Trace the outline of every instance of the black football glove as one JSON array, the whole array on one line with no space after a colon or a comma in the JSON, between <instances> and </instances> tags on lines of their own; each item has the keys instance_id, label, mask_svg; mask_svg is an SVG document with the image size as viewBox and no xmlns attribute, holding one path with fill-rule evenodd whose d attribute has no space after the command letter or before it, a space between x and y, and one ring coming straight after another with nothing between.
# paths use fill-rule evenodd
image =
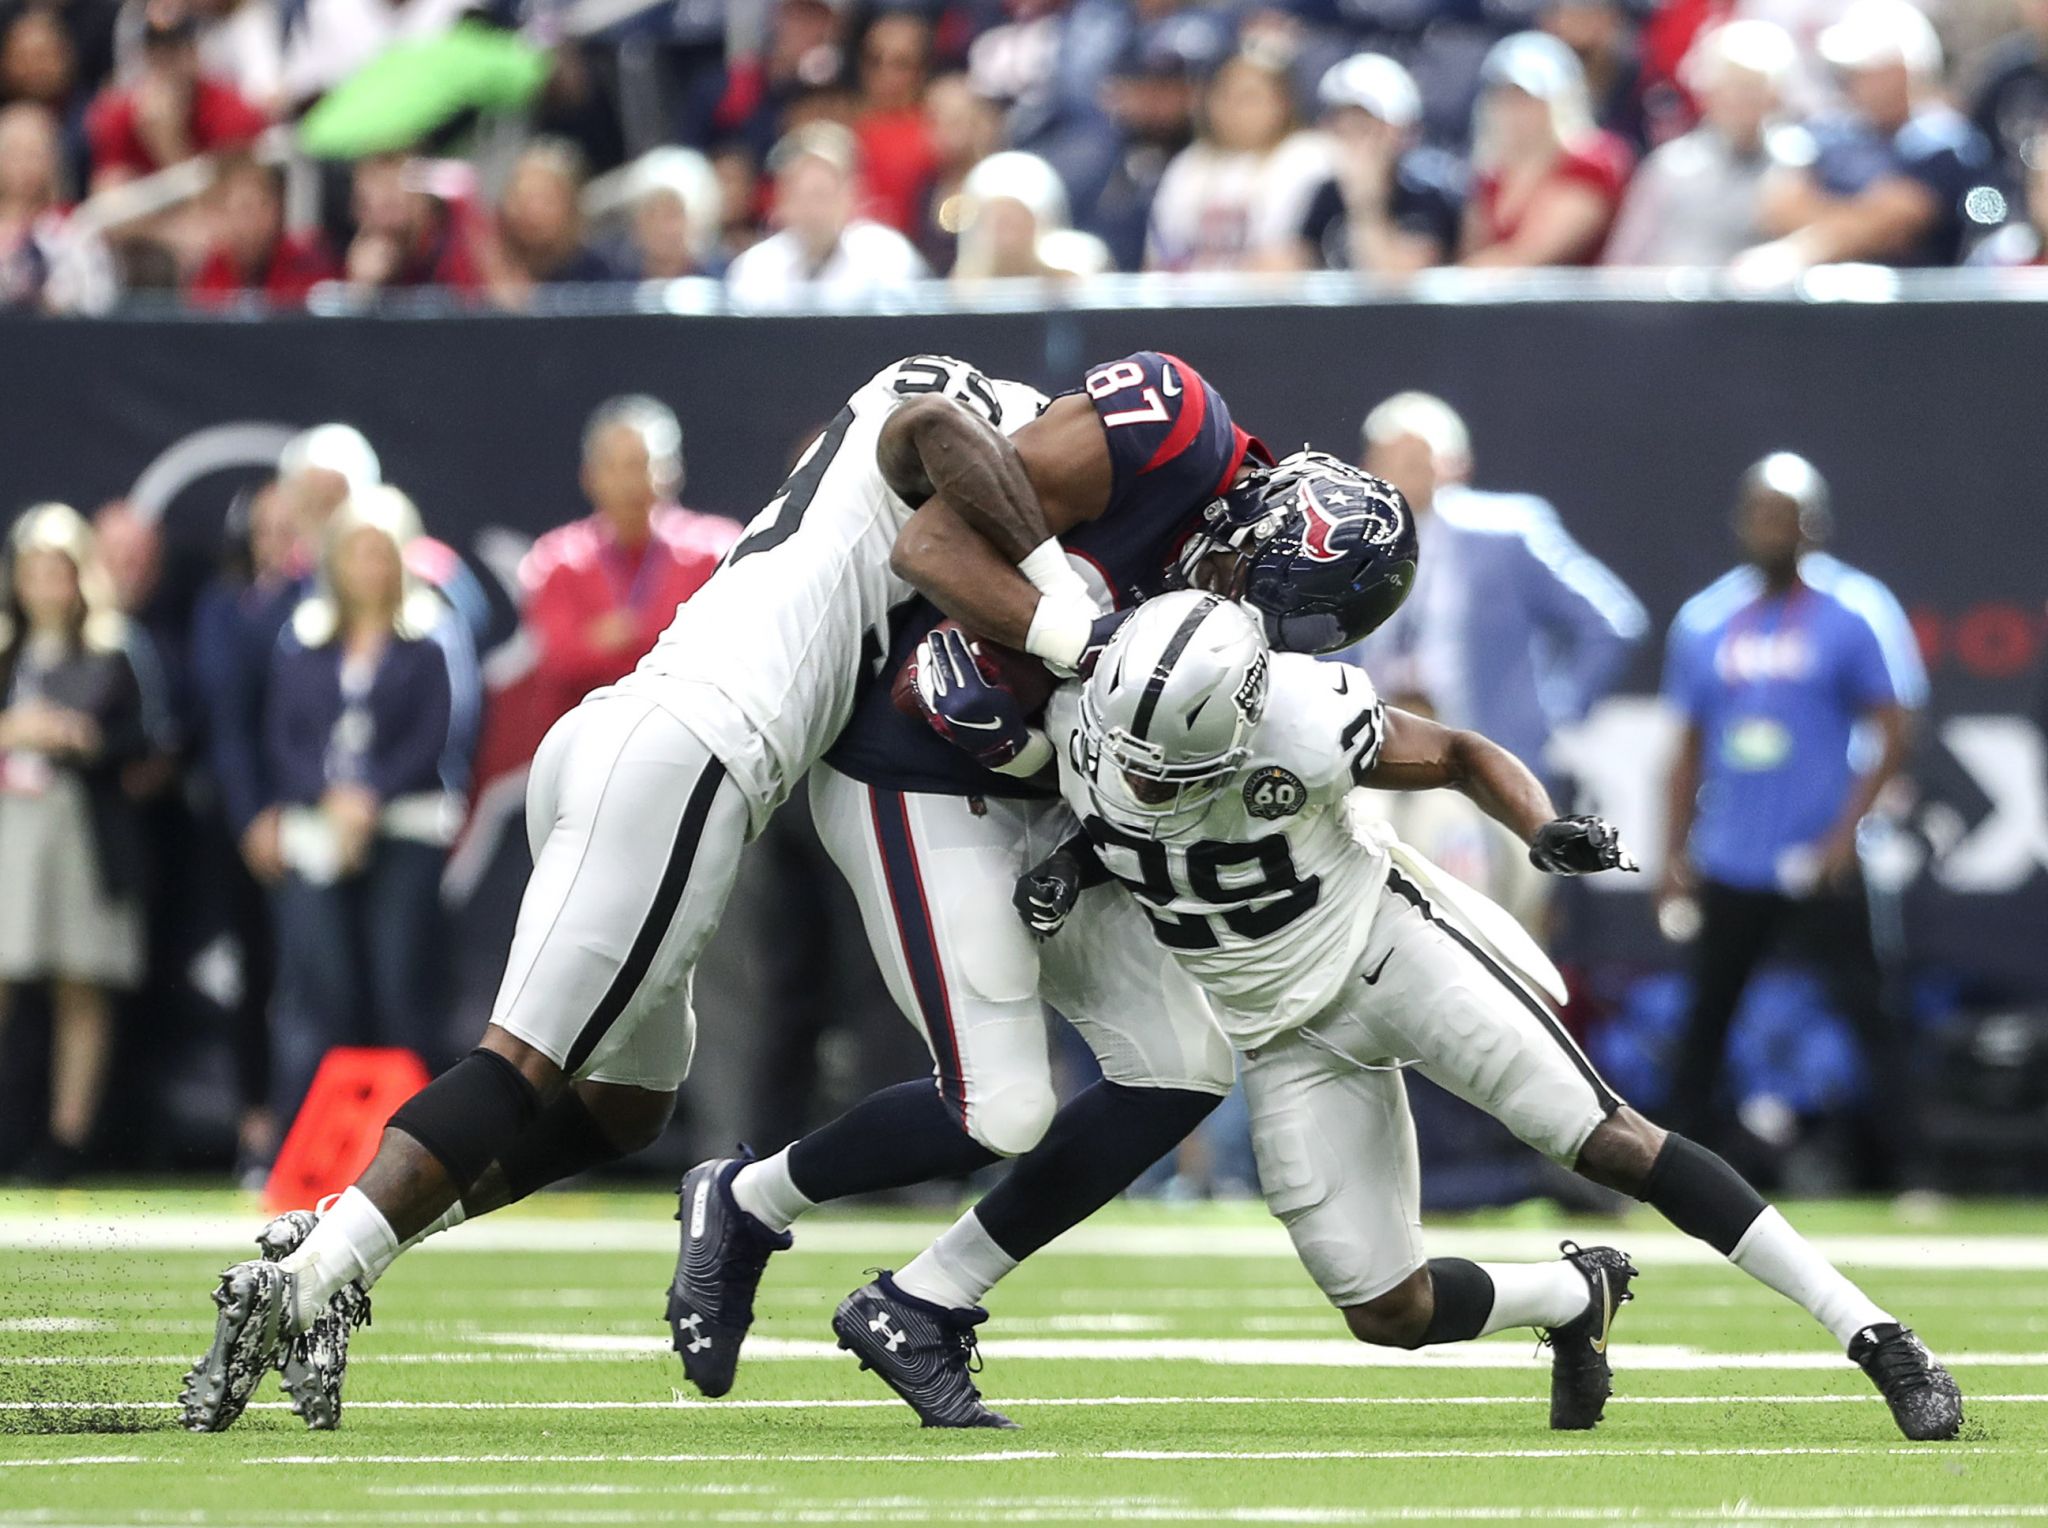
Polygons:
<instances>
[{"instance_id":1,"label":"black football glove","mask_svg":"<svg viewBox=\"0 0 2048 1528\"><path fill-rule=\"evenodd\" d=\"M1572 876L1591 874L1612 869L1634 872L1640 868L1621 843L1617 828L1600 817L1587 815L1559 818L1540 827L1529 847L1529 859L1536 868L1552 874Z\"/></svg>"},{"instance_id":2,"label":"black football glove","mask_svg":"<svg viewBox=\"0 0 2048 1528\"><path fill-rule=\"evenodd\" d=\"M1076 904L1084 879L1082 866L1073 854L1063 850L1054 853L1017 879L1013 894L1013 905L1024 923L1037 938L1043 940L1058 933Z\"/></svg>"}]
</instances>

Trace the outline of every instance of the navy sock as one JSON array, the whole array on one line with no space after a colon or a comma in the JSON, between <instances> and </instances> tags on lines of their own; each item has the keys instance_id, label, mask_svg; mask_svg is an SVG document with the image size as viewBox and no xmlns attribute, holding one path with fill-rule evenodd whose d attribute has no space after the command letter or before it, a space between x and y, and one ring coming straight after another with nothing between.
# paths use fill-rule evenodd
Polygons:
<instances>
[{"instance_id":1,"label":"navy sock","mask_svg":"<svg viewBox=\"0 0 2048 1528\"><path fill-rule=\"evenodd\" d=\"M1083 1091L1058 1111L1039 1146L1015 1160L1005 1178L976 1206L975 1215L991 1239L1009 1256L1020 1261L1095 1212L1180 1142L1222 1101L1211 1093L1161 1088L1134 1088L1103 1080Z\"/></svg>"},{"instance_id":2,"label":"navy sock","mask_svg":"<svg viewBox=\"0 0 2048 1528\"><path fill-rule=\"evenodd\" d=\"M789 1148L789 1179L813 1203L905 1187L931 1180L963 1176L1000 1159L969 1136L930 1078L884 1088L858 1103L840 1117L803 1137Z\"/></svg>"}]
</instances>

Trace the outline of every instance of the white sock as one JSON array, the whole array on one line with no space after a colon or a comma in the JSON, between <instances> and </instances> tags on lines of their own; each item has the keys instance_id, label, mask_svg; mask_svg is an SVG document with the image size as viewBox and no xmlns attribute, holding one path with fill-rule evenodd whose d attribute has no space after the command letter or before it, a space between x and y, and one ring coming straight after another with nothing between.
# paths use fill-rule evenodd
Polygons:
<instances>
[{"instance_id":1,"label":"white sock","mask_svg":"<svg viewBox=\"0 0 2048 1528\"><path fill-rule=\"evenodd\" d=\"M776 1232L787 1231L795 1220L816 1205L794 1185L790 1176L788 1147L765 1160L751 1163L739 1169L732 1182L733 1198L740 1208Z\"/></svg>"},{"instance_id":2,"label":"white sock","mask_svg":"<svg viewBox=\"0 0 2048 1528\"><path fill-rule=\"evenodd\" d=\"M979 1305L990 1289L1019 1264L1001 1249L985 1230L972 1209L939 1236L934 1243L894 1275L895 1284L906 1293L954 1310Z\"/></svg>"},{"instance_id":3,"label":"white sock","mask_svg":"<svg viewBox=\"0 0 2048 1528\"><path fill-rule=\"evenodd\" d=\"M373 1280L399 1254L399 1242L387 1219L359 1189L352 1186L324 1213L305 1241L282 1261L281 1267L297 1276L297 1305L293 1314L296 1328L303 1331L325 1308L336 1292L353 1279Z\"/></svg>"},{"instance_id":4,"label":"white sock","mask_svg":"<svg viewBox=\"0 0 2048 1528\"><path fill-rule=\"evenodd\" d=\"M397 1248L393 1254L371 1269L361 1279L366 1292L401 1255L410 1251L428 1238L461 1224L469 1217L463 1202L457 1199L443 1214Z\"/></svg>"},{"instance_id":5,"label":"white sock","mask_svg":"<svg viewBox=\"0 0 2048 1528\"><path fill-rule=\"evenodd\" d=\"M1734 1266L1803 1307L1846 1348L1855 1334L1866 1326L1892 1322L1893 1318L1818 1253L1806 1239L1794 1230L1775 1207L1769 1207L1753 1222L1729 1256Z\"/></svg>"},{"instance_id":6,"label":"white sock","mask_svg":"<svg viewBox=\"0 0 2048 1528\"><path fill-rule=\"evenodd\" d=\"M1550 1328L1563 1325L1585 1313L1592 1295L1584 1275L1565 1260L1533 1264L1480 1264L1494 1284L1494 1304L1479 1334L1483 1336L1514 1327Z\"/></svg>"}]
</instances>

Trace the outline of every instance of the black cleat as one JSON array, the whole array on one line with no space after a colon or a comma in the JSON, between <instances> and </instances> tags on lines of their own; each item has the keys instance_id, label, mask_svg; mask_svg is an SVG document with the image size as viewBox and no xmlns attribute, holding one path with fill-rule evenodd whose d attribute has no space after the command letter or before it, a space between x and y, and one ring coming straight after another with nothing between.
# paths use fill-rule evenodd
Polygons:
<instances>
[{"instance_id":1,"label":"black cleat","mask_svg":"<svg viewBox=\"0 0 2048 1528\"><path fill-rule=\"evenodd\" d=\"M1633 1298L1629 1283L1639 1274L1624 1253L1610 1247L1580 1248L1569 1241L1559 1244L1566 1260L1586 1279L1591 1297L1588 1309L1572 1321L1545 1333L1543 1340L1552 1349L1551 1426L1553 1430L1588 1430L1598 1425L1612 1391L1612 1371L1606 1355L1614 1318L1620 1306Z\"/></svg>"},{"instance_id":2,"label":"black cleat","mask_svg":"<svg viewBox=\"0 0 2048 1528\"><path fill-rule=\"evenodd\" d=\"M689 1171L680 1183L678 1220L684 1224L678 1261L665 1312L687 1378L707 1397L721 1397L732 1388L741 1346L754 1317L754 1298L769 1255L793 1245L790 1232L773 1232L737 1205L731 1194L732 1177L754 1157L744 1146L739 1157L703 1162Z\"/></svg>"},{"instance_id":3,"label":"black cleat","mask_svg":"<svg viewBox=\"0 0 2048 1528\"><path fill-rule=\"evenodd\" d=\"M1954 1378L1911 1329L1894 1322L1867 1327L1855 1334L1848 1348L1848 1356L1867 1374L1884 1398L1903 1436L1914 1441L1947 1440L1957 1437L1963 1420L1963 1400Z\"/></svg>"},{"instance_id":4,"label":"black cleat","mask_svg":"<svg viewBox=\"0 0 2048 1528\"><path fill-rule=\"evenodd\" d=\"M850 1294L839 1306L831 1322L840 1346L858 1356L863 1370L873 1370L917 1412L926 1427L1015 1429L1016 1423L986 1407L971 1377L980 1368L975 1328L988 1318L983 1308L950 1309L902 1292L889 1271L879 1271L875 1280Z\"/></svg>"}]
</instances>

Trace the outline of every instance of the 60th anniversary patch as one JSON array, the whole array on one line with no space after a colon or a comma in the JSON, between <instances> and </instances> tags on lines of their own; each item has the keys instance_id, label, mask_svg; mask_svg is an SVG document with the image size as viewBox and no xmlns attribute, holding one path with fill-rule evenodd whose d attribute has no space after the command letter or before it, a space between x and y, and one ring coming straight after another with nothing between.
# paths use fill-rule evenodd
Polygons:
<instances>
[{"instance_id":1,"label":"60th anniversary patch","mask_svg":"<svg viewBox=\"0 0 2048 1528\"><path fill-rule=\"evenodd\" d=\"M1254 817L1270 820L1298 813L1306 803L1306 789L1300 779L1283 767L1269 766L1256 771L1248 778L1244 787L1245 809Z\"/></svg>"}]
</instances>

